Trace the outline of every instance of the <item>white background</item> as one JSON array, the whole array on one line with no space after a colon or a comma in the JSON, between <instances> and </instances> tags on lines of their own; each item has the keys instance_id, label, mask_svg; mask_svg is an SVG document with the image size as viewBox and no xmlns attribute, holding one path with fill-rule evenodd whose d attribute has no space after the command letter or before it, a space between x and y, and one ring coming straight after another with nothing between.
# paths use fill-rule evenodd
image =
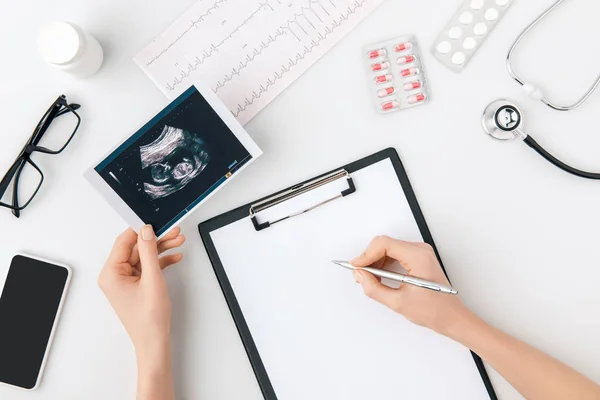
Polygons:
<instances>
[{"instance_id":1,"label":"white background","mask_svg":"<svg viewBox=\"0 0 600 400\"><path fill-rule=\"evenodd\" d=\"M499 143L483 135L479 118L486 104L504 95L520 102L527 116L526 126L538 141L576 166L600 171L597 120L600 92L577 111L561 114L526 98L504 70L504 54L519 31L553 1L517 1L464 71L458 75L439 64L428 51L435 37L461 2L389 0L251 122L246 128L266 154L181 225L188 238L182 263L166 273L172 299L175 383L178 399L261 399L260 392L197 232L199 222L271 192L389 146L398 148L452 281L466 303L489 322L538 347L600 382L598 338L600 334L600 256L597 251L600 238L600 183L572 177L551 166L522 143ZM66 1L54 2L3 0L0 16L0 122L0 170L6 170L44 111L60 92L71 100L82 104L83 125L66 152L56 157L41 155L34 158L48 176L42 191L18 221L6 210L0 214L0 276L5 277L11 257L21 250L72 265L73 281L40 389L29 393L1 386L1 399L133 399L136 375L134 352L126 334L95 282L112 242L126 226L81 177L90 164L166 105L166 99L133 62L132 57L192 4L192 0ZM549 95L567 100L576 98L600 71L598 49L598 2L571 0L527 39L516 59L520 72L545 84ZM410 33L418 35L433 95L431 104L391 115L377 115L368 96L362 47L370 42ZM94 78L80 82L47 67L36 54L35 37L40 23L56 19L75 21L96 36L105 47L105 67ZM501 399L519 399L515 391L495 373L491 376Z\"/></svg>"}]
</instances>

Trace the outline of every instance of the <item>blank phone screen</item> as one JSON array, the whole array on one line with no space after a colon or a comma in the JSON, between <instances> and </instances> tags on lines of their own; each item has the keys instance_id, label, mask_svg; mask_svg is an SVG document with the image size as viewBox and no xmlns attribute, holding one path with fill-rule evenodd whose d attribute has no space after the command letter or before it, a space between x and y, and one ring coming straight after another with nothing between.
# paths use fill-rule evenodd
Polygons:
<instances>
[{"instance_id":1,"label":"blank phone screen","mask_svg":"<svg viewBox=\"0 0 600 400\"><path fill-rule=\"evenodd\" d=\"M43 361L68 277L68 272L66 268L23 256L18 255L13 258L2 294L0 298L0 381L9 384L28 389L35 387Z\"/></svg>"}]
</instances>

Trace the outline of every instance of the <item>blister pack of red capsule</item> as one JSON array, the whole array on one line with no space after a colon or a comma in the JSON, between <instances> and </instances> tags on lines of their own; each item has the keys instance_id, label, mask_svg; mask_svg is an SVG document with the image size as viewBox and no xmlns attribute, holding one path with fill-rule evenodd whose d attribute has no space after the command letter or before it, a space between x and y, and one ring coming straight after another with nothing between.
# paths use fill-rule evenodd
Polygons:
<instances>
[{"instance_id":1,"label":"blister pack of red capsule","mask_svg":"<svg viewBox=\"0 0 600 400\"><path fill-rule=\"evenodd\" d=\"M378 111L383 114L417 106L424 104L429 100L430 92L417 42L414 36L402 36L397 38L375 43L364 48L364 56L368 69L370 80L369 88Z\"/></svg>"}]
</instances>

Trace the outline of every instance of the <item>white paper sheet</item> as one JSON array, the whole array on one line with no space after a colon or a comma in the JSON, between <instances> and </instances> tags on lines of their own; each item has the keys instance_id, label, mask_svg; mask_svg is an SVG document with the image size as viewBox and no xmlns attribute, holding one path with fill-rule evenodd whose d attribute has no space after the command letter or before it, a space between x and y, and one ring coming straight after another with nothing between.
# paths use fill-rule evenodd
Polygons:
<instances>
[{"instance_id":1,"label":"white paper sheet","mask_svg":"<svg viewBox=\"0 0 600 400\"><path fill-rule=\"evenodd\" d=\"M358 192L256 233L250 220L244 219L210 233L278 398L288 400L325 399L361 400L368 399L490 399L470 353L466 348L429 330L413 325L402 317L366 297L349 272L331 263L331 259L349 259L358 255L374 236L384 234L412 241L423 240L390 160L385 160L352 174ZM338 181L258 214L261 222L283 216L319 202L339 192L347 183Z\"/></svg>"},{"instance_id":2,"label":"white paper sheet","mask_svg":"<svg viewBox=\"0 0 600 400\"><path fill-rule=\"evenodd\" d=\"M245 124L304 72L384 0L200 0L133 59L141 67L168 98L172 99L197 81L201 81L212 89L228 107L241 124Z\"/></svg>"}]
</instances>

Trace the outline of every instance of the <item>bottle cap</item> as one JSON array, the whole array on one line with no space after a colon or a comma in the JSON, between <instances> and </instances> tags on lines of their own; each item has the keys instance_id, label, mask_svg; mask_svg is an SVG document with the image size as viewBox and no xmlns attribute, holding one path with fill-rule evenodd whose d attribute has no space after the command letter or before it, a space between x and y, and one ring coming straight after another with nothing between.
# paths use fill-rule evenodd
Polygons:
<instances>
[{"instance_id":1,"label":"bottle cap","mask_svg":"<svg viewBox=\"0 0 600 400\"><path fill-rule=\"evenodd\" d=\"M66 22L52 22L43 26L38 33L37 42L38 48L41 55L47 62L58 65L63 65L73 61L80 51L82 44L82 39L77 29L72 25Z\"/></svg>"}]
</instances>

